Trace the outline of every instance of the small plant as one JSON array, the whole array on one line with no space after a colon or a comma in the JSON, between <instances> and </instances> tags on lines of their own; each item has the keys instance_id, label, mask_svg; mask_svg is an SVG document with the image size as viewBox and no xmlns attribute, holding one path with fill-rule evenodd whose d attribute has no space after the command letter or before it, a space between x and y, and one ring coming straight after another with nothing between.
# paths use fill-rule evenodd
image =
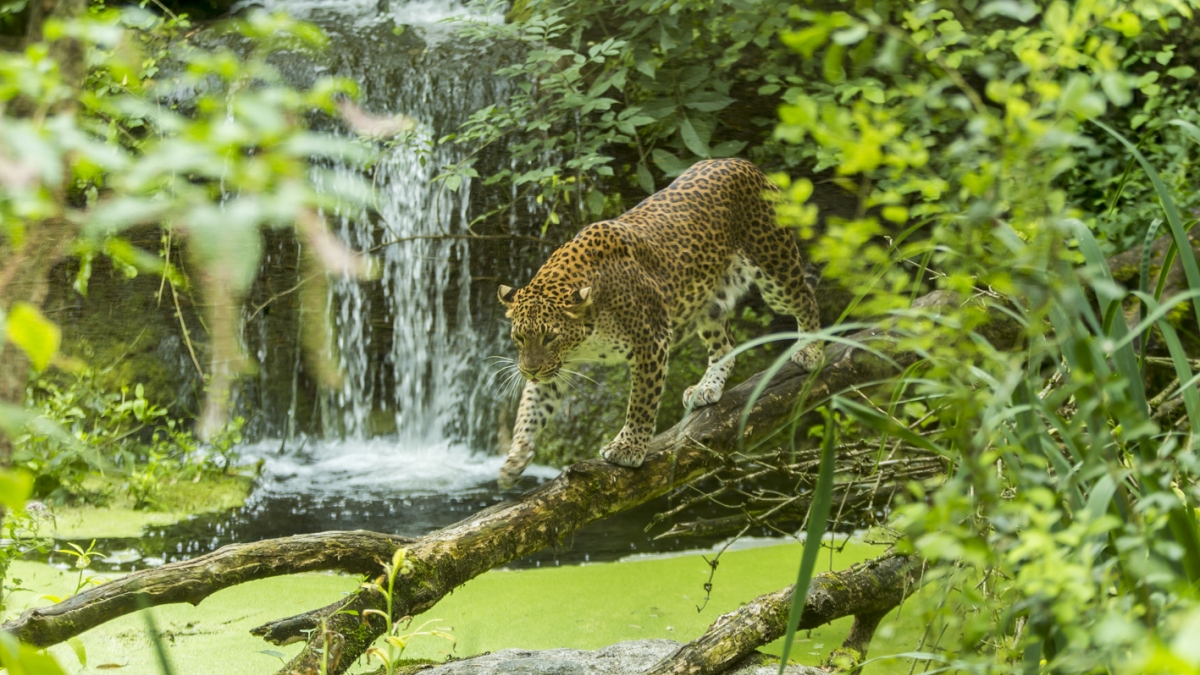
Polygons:
<instances>
[{"instance_id":1,"label":"small plant","mask_svg":"<svg viewBox=\"0 0 1200 675\"><path fill-rule=\"evenodd\" d=\"M387 587L386 591L379 583L369 582L362 584L363 588L377 591L385 595L387 609L386 613L378 610L363 610L363 619L372 614L382 616L388 627L383 634L384 648L372 647L366 651L368 659L377 658L383 663L385 675L393 675L396 671L403 653L412 639L418 636L433 636L448 640L453 644L457 640L448 632L453 628L440 629L435 626L443 620L432 619L425 622L411 632L403 633L411 624L412 617L405 617L397 621L393 621L393 593L397 576L411 576L414 568L412 561L408 559L406 549L400 548L395 551L390 563L384 565Z\"/></svg>"},{"instance_id":2,"label":"small plant","mask_svg":"<svg viewBox=\"0 0 1200 675\"><path fill-rule=\"evenodd\" d=\"M125 492L136 509L160 509L162 487L180 480L198 480L206 475L221 476L232 473L240 460L238 447L242 440L243 417L235 418L206 444L201 443L182 420L172 417L168 409L151 403L142 384L124 386L117 392L107 390L99 383L97 372L89 369L78 372L71 381L43 378L33 381L27 389L27 401L50 425L29 428L23 436L17 438L14 464L34 474L33 496L54 503L102 503L116 492ZM50 427L63 429L66 433L51 434Z\"/></svg>"},{"instance_id":3,"label":"small plant","mask_svg":"<svg viewBox=\"0 0 1200 675\"><path fill-rule=\"evenodd\" d=\"M25 509L10 511L3 523L4 538L0 542L0 601L0 611L7 609L7 601L10 594L21 589L22 580L18 578L10 578L9 573L12 563L33 551L44 553L53 545L53 539L42 535L39 530L43 524L54 520L53 513L41 502L32 501L27 503Z\"/></svg>"},{"instance_id":4,"label":"small plant","mask_svg":"<svg viewBox=\"0 0 1200 675\"><path fill-rule=\"evenodd\" d=\"M88 585L98 585L105 582L102 578L94 577L85 577L85 573L89 568L94 558L105 559L107 556L95 550L96 541L92 540L87 549L81 547L73 543L67 542L67 546L72 550L55 549L55 552L76 557L74 565L78 572L76 587L70 596L76 595ZM45 597L55 602L60 602L64 599L52 596Z\"/></svg>"},{"instance_id":5,"label":"small plant","mask_svg":"<svg viewBox=\"0 0 1200 675\"><path fill-rule=\"evenodd\" d=\"M207 470L217 473L230 473L241 459L238 448L243 439L241 431L245 424L245 419L239 416L233 419L219 432L214 436L206 449L207 453L204 459L204 466Z\"/></svg>"}]
</instances>

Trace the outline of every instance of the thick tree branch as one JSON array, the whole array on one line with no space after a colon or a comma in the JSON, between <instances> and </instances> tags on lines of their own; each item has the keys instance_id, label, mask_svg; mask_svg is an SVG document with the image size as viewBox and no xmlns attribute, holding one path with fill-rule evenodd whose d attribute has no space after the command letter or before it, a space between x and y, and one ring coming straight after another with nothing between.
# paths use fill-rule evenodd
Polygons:
<instances>
[{"instance_id":1,"label":"thick tree branch","mask_svg":"<svg viewBox=\"0 0 1200 675\"><path fill-rule=\"evenodd\" d=\"M100 624L147 606L186 602L195 605L218 590L252 580L310 571L338 570L358 574L378 574L382 569L382 562L390 560L396 548L410 543L410 539L363 531L312 534L227 546L210 554L152 569L142 570L85 591L63 602L47 607L27 610L18 618L1 625L0 629L16 635L22 642L41 648L64 641Z\"/></svg>"},{"instance_id":2,"label":"thick tree branch","mask_svg":"<svg viewBox=\"0 0 1200 675\"><path fill-rule=\"evenodd\" d=\"M813 577L799 626L800 630L812 629L844 616L855 615L855 622L841 652L848 655L852 652L856 662L861 662L879 621L916 588L920 569L920 562L911 556L892 554L862 563L843 571L826 573ZM753 652L759 647L782 636L785 630L795 587L790 586L782 590L762 596L735 611L718 618L704 635L685 645L651 669L646 675L711 675L722 672Z\"/></svg>"},{"instance_id":3,"label":"thick tree branch","mask_svg":"<svg viewBox=\"0 0 1200 675\"><path fill-rule=\"evenodd\" d=\"M719 403L702 409L653 440L645 464L637 470L619 467L594 459L568 466L562 475L513 501L497 505L461 522L416 540L407 550L415 572L397 583L392 607L396 616L415 615L428 609L454 588L483 572L559 542L587 524L653 499L719 465L731 451L758 445L833 394L885 379L916 360L914 353L893 353L890 362L861 349L839 345L829 348L827 363L819 374L811 376L789 362L748 407L748 402L758 381L756 377L727 392ZM385 610L384 599L376 593L361 591L347 601L309 615L285 620L294 629L311 628L325 616L325 629L343 636L338 663L329 665L329 672L342 673L385 629L379 617L360 618L363 610ZM315 674L322 671L322 643L312 642L279 673ZM987 334L998 349L1010 349L1018 331L999 317ZM929 309L956 304L956 295L937 291L915 301L914 307ZM277 622L253 631L280 642L297 638ZM856 342L886 342L886 335L872 330L850 336ZM739 424L744 410L746 414L744 432Z\"/></svg>"},{"instance_id":4,"label":"thick tree branch","mask_svg":"<svg viewBox=\"0 0 1200 675\"><path fill-rule=\"evenodd\" d=\"M914 353L891 353L890 361L858 348L831 346L825 367L813 376L788 363L748 407L758 377L727 392L720 403L698 411L653 440L644 466L630 470L593 459L568 467L559 477L509 502L496 505L444 529L410 541L371 533L332 533L230 546L206 556L138 573L88 591L55 606L34 610L1 627L38 646L50 645L146 605L199 601L216 590L254 579L321 568L376 573L395 545L404 545L414 566L412 574L398 579L392 606L395 616L414 615L427 610L455 588L483 572L549 546L558 545L581 527L659 496L720 466L731 452L759 446L791 423L806 424L810 410L833 394L884 380L916 360ZM363 609L385 610L386 604L378 592L363 590L324 609L265 626L254 632L279 643L304 638L304 631L325 620L325 629L281 672L304 674L322 672L322 650L326 637L336 636L339 657L327 672L343 673L385 629L379 617L362 618ZM938 292L919 299L914 305L928 309L956 304L953 294ZM998 349L1009 349L1016 332L998 322L989 335ZM887 336L874 330L850 336L859 343L871 341L887 352ZM746 410L744 432L739 424Z\"/></svg>"}]
</instances>

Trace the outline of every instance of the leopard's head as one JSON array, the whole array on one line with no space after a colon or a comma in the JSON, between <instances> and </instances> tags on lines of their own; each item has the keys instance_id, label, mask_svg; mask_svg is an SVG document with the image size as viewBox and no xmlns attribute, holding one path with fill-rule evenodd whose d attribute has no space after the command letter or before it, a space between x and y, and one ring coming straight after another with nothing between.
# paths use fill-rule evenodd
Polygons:
<instances>
[{"instance_id":1,"label":"leopard's head","mask_svg":"<svg viewBox=\"0 0 1200 675\"><path fill-rule=\"evenodd\" d=\"M499 300L508 308L506 316L512 321L511 337L519 349L517 367L526 378L534 383L554 380L562 369L564 357L586 340L592 330L592 323L589 318L593 298L591 286L573 290L559 301L529 288L516 289L501 285L498 291Z\"/></svg>"}]
</instances>

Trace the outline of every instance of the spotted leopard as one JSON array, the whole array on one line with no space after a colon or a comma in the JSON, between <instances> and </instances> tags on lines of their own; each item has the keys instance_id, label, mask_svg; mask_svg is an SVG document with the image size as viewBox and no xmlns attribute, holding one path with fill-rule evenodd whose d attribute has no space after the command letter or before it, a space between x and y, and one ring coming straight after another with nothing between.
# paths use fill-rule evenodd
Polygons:
<instances>
[{"instance_id":1,"label":"spotted leopard","mask_svg":"<svg viewBox=\"0 0 1200 675\"><path fill-rule=\"evenodd\" d=\"M699 382L685 391L684 404L696 407L717 403L735 361L723 358L734 348L725 319L740 297L755 285L773 311L793 315L804 332L819 330L818 305L803 273L800 250L792 233L776 225L774 208L765 193L778 191L757 167L744 159L702 160L680 175L674 182L615 219L593 223L553 253L525 288L499 287L499 297L511 321L511 336L519 348L518 369L526 377L508 456L500 472L501 486L511 485L531 460L535 437L555 411L563 393L563 364L587 361L630 364L632 385L624 427L600 452L607 461L630 468L640 466L647 451L664 385L669 346L693 329L709 349L708 369ZM816 368L822 356L822 344L812 340L794 353L792 360L808 370Z\"/></svg>"}]
</instances>

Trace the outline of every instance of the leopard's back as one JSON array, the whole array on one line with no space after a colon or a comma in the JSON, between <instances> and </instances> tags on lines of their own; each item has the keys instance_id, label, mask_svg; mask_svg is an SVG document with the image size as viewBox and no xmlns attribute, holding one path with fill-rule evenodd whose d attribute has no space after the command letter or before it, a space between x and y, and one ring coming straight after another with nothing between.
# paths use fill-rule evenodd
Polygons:
<instances>
[{"instance_id":1,"label":"leopard's back","mask_svg":"<svg viewBox=\"0 0 1200 675\"><path fill-rule=\"evenodd\" d=\"M629 238L641 244L636 254L643 268L651 270L668 304L673 326L677 331L694 322L702 313L726 313L748 289L764 277L753 262L764 240L771 241L787 250L792 257L800 255L791 234L775 225L773 206L765 194L778 190L754 164L740 158L699 161L669 185L610 222L628 231Z\"/></svg>"}]
</instances>

